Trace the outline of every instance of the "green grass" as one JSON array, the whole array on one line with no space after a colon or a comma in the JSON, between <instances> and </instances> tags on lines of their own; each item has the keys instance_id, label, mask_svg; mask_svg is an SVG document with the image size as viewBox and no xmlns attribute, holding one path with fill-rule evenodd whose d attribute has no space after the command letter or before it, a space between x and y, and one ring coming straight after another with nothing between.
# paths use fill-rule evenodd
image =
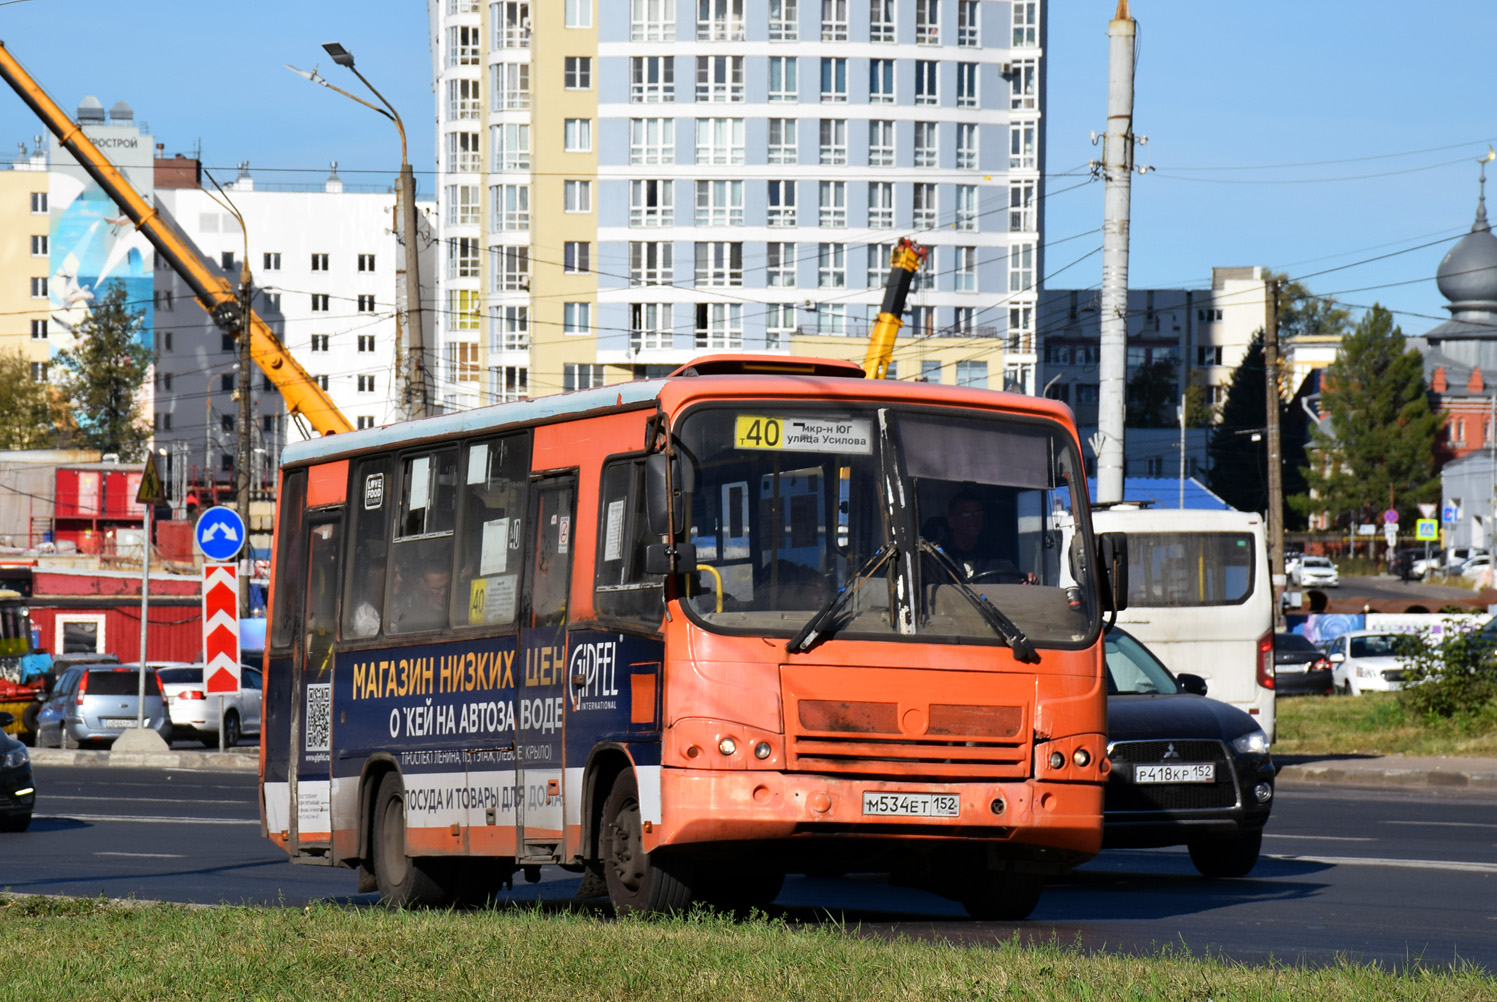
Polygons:
<instances>
[{"instance_id":1,"label":"green grass","mask_svg":"<svg viewBox=\"0 0 1497 1002\"><path fill-rule=\"evenodd\" d=\"M0 945L11 959L0 985L0 1000L303 1000L510 999L534 1002L593 1000L730 1000L736 1002L795 1000L1055 1000L1214 1000L1464 1000L1497 997L1497 980L1472 968L1387 970L1344 962L1318 968L1265 964L1245 966L1170 948L1145 956L1097 954L1059 945L1022 946L1016 938L976 947L926 940L869 938L834 923L800 926L762 919L741 922L702 913L667 921L615 920L571 912L504 911L403 913L325 906L295 909L142 907L92 900L18 898L0 902Z\"/></svg>"},{"instance_id":2,"label":"green grass","mask_svg":"<svg viewBox=\"0 0 1497 1002\"><path fill-rule=\"evenodd\" d=\"M1275 752L1282 754L1370 754L1441 755L1461 757L1497 757L1497 711L1454 719L1423 718L1407 713L1393 693L1367 693L1357 697L1301 697L1277 699Z\"/></svg>"}]
</instances>

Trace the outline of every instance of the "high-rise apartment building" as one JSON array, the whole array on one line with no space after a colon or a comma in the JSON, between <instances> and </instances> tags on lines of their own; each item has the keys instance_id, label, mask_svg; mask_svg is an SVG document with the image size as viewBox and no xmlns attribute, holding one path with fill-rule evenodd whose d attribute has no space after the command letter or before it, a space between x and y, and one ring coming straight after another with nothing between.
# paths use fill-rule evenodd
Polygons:
<instances>
[{"instance_id":1,"label":"high-rise apartment building","mask_svg":"<svg viewBox=\"0 0 1497 1002\"><path fill-rule=\"evenodd\" d=\"M1034 311L1041 279L1045 11L1041 0L429 0L438 101L439 328L444 403L456 408L613 382L666 370L707 351L793 352L862 359L897 238L909 237L932 248L909 302L891 376L1034 391Z\"/></svg>"},{"instance_id":2,"label":"high-rise apartment building","mask_svg":"<svg viewBox=\"0 0 1497 1002\"><path fill-rule=\"evenodd\" d=\"M29 364L32 377L46 382L51 362L49 285L50 273L49 158L39 136L32 152L21 142L19 154L9 164L0 164L0 253L0 316L0 351L21 355Z\"/></svg>"}]
</instances>

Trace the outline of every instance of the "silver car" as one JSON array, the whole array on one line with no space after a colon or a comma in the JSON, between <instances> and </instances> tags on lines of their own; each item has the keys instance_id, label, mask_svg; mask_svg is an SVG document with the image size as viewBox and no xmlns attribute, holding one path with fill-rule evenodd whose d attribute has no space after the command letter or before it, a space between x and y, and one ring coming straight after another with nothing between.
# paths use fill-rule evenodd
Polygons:
<instances>
[{"instance_id":1,"label":"silver car","mask_svg":"<svg viewBox=\"0 0 1497 1002\"><path fill-rule=\"evenodd\" d=\"M39 714L37 743L39 747L77 748L84 741L110 743L124 730L134 728L141 705L139 694L140 678L138 664L82 665L67 669L57 681L51 695ZM145 680L144 727L157 731L169 744L171 737L171 726L160 682L154 671L148 671Z\"/></svg>"}]
</instances>

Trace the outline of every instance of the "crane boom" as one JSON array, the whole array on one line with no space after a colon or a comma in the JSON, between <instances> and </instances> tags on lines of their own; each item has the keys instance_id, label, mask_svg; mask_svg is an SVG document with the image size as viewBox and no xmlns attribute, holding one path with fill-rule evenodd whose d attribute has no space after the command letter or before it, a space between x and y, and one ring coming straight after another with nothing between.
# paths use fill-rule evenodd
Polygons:
<instances>
[{"instance_id":1,"label":"crane boom","mask_svg":"<svg viewBox=\"0 0 1497 1002\"><path fill-rule=\"evenodd\" d=\"M890 271L881 308L869 337L869 343L863 366L867 378L882 379L886 377L897 335L903 324L902 315L913 276L928 255L928 248L901 237L891 256Z\"/></svg>"},{"instance_id":2,"label":"crane boom","mask_svg":"<svg viewBox=\"0 0 1497 1002\"><path fill-rule=\"evenodd\" d=\"M231 284L208 268L194 249L167 224L108 159L103 155L78 125L57 105L0 41L0 75L38 116L97 184L104 190L193 291L201 306L219 323L229 310L236 316L240 306ZM251 339L251 357L281 393L290 414L303 417L320 435L353 431L353 427L323 389L309 375L257 314L251 313L248 326Z\"/></svg>"}]
</instances>

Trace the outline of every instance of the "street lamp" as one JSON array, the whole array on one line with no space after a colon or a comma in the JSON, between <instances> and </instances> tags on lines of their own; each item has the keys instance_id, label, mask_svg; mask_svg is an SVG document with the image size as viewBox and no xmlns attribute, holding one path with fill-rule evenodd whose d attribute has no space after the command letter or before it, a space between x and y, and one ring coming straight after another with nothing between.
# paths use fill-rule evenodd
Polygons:
<instances>
[{"instance_id":1,"label":"street lamp","mask_svg":"<svg viewBox=\"0 0 1497 1002\"><path fill-rule=\"evenodd\" d=\"M287 64L287 68L308 80L341 94L390 119L399 131L401 142L401 165L397 189L397 238L403 245L405 276L405 295L404 326L409 338L409 358L401 361L401 325L397 324L396 351L397 373L405 388L402 401L410 417L425 417L428 406L425 379L425 349L420 307L419 265L414 176L408 157L406 132L398 112L356 68L353 55L339 43L331 42L323 46L336 64L347 67L381 103L381 107L332 84L320 76L315 68L309 72Z\"/></svg>"}]
</instances>

